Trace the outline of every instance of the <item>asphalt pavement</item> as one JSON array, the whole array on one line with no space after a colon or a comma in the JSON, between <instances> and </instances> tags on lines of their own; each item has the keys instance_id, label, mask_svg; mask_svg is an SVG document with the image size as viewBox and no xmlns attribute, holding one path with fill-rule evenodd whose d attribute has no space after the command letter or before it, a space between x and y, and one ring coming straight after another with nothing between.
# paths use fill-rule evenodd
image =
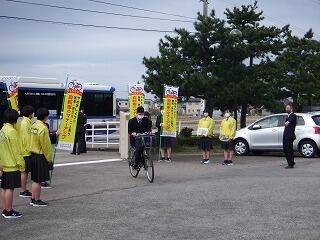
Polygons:
<instances>
[{"instance_id":1,"label":"asphalt pavement","mask_svg":"<svg viewBox=\"0 0 320 240\"><path fill-rule=\"evenodd\" d=\"M16 220L0 219L0 239L31 239L35 240L56 239L127 239L132 240L185 239L267 239L291 240L296 239L320 240L320 159L297 159L297 168L286 170L283 156L236 157L235 166L221 166L222 156L218 154L210 165L199 165L201 158L195 154L179 154L174 156L173 164L155 163L155 183L149 183L142 171L136 180L130 176L127 162L120 160L117 152L89 152L83 155L75 156L59 152L57 156L58 167L54 169L53 182L54 189L44 189L41 197L51 205L45 208L35 208L28 205L28 200L17 197L18 189L15 193L15 209L24 213L23 218ZM97 163L89 164L85 162L93 160ZM77 164L68 166L65 162Z\"/></svg>"}]
</instances>

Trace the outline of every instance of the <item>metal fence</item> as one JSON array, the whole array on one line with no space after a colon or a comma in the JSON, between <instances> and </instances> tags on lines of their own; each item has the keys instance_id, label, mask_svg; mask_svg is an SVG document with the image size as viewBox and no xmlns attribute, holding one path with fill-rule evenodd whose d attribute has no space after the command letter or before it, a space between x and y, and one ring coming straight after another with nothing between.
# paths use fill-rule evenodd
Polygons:
<instances>
[{"instance_id":1,"label":"metal fence","mask_svg":"<svg viewBox=\"0 0 320 240\"><path fill-rule=\"evenodd\" d=\"M113 121L109 121L107 122L88 122L88 126L86 130L86 140L87 146L91 146L91 148L99 147L108 148L109 148L113 146L117 147L119 146L120 130L120 122Z\"/></svg>"}]
</instances>

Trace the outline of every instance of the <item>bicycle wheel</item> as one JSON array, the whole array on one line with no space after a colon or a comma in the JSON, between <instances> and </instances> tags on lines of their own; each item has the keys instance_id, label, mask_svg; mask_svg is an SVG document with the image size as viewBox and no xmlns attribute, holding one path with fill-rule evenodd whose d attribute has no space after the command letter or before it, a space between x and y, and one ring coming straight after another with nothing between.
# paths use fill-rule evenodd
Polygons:
<instances>
[{"instance_id":1,"label":"bicycle wheel","mask_svg":"<svg viewBox=\"0 0 320 240\"><path fill-rule=\"evenodd\" d=\"M144 152L145 168L147 178L150 183L152 183L154 180L154 168L153 161L151 157L151 151L149 150L145 150Z\"/></svg>"},{"instance_id":2,"label":"bicycle wheel","mask_svg":"<svg viewBox=\"0 0 320 240\"><path fill-rule=\"evenodd\" d=\"M138 176L140 169L139 167L135 166L135 151L132 147L129 151L129 155L128 160L130 175L131 173L132 177L136 178Z\"/></svg>"}]
</instances>

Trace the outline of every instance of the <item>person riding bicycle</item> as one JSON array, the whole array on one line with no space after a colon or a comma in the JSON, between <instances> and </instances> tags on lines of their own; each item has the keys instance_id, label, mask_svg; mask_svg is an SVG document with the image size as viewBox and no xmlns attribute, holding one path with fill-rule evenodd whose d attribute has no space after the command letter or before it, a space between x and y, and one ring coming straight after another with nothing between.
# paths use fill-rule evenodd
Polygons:
<instances>
[{"instance_id":1,"label":"person riding bicycle","mask_svg":"<svg viewBox=\"0 0 320 240\"><path fill-rule=\"evenodd\" d=\"M130 144L132 148L135 148L135 163L137 164L142 163L142 158L143 146L140 145L142 144L137 143L135 137L141 134L147 133L151 132L151 127L149 123L150 120L144 116L144 108L140 105L137 109L137 113L135 117L129 120L128 127L128 132L130 136Z\"/></svg>"}]
</instances>

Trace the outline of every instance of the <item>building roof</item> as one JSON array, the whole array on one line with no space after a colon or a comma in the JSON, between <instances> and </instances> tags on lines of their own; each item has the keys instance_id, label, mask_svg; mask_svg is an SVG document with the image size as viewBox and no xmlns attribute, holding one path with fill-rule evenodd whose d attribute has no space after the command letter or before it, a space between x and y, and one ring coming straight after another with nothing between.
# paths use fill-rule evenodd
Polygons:
<instances>
[{"instance_id":1,"label":"building roof","mask_svg":"<svg viewBox=\"0 0 320 240\"><path fill-rule=\"evenodd\" d=\"M188 99L189 100L185 102L202 102L202 99L200 98L192 98Z\"/></svg>"}]
</instances>

